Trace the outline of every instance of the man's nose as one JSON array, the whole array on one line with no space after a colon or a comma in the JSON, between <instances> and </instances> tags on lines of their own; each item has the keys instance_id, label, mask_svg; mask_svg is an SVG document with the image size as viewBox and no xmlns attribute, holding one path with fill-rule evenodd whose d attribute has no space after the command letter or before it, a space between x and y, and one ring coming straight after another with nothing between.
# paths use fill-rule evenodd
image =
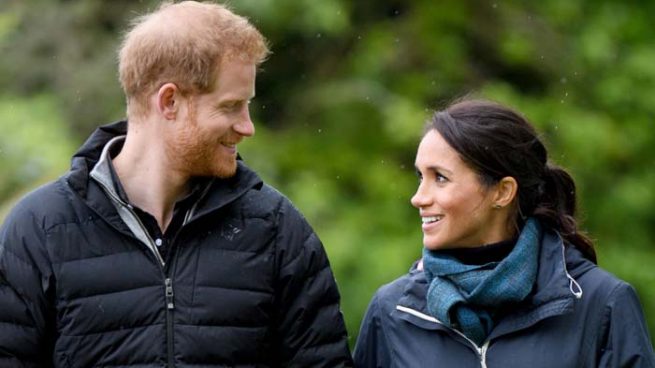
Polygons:
<instances>
[{"instance_id":1,"label":"man's nose","mask_svg":"<svg viewBox=\"0 0 655 368\"><path fill-rule=\"evenodd\" d=\"M234 126L234 130L239 134L243 136L248 137L255 135L255 128L253 123L250 117L249 110L247 106L245 106L242 112L239 117L239 121Z\"/></svg>"}]
</instances>

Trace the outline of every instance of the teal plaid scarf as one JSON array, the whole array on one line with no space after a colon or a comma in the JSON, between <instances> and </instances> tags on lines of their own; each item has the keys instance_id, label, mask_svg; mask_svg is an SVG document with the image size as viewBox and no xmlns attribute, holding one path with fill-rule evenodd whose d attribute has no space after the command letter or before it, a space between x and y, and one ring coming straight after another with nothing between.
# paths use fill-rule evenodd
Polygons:
<instances>
[{"instance_id":1,"label":"teal plaid scarf","mask_svg":"<svg viewBox=\"0 0 655 368\"><path fill-rule=\"evenodd\" d=\"M429 286L427 296L427 307L429 312L442 323L452 328L456 328L478 345L482 344L494 326L492 312L504 305L519 302L529 294L536 279L539 247L541 236L541 227L538 220L529 217L512 251L502 261L479 265L465 265L456 258L438 251L423 249L423 260L424 270Z\"/></svg>"}]
</instances>

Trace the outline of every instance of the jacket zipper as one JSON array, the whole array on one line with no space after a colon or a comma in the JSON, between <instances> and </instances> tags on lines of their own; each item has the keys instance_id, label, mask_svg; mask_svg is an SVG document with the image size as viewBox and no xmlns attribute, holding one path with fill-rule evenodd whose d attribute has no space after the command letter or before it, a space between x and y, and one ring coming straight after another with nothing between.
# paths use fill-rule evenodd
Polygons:
<instances>
[{"instance_id":1,"label":"jacket zipper","mask_svg":"<svg viewBox=\"0 0 655 368\"><path fill-rule=\"evenodd\" d=\"M174 292L171 278L168 277L164 268L165 266L165 262L157 249L156 245L140 219L136 214L130 204L124 202L117 196L100 180L96 180L97 183L101 185L107 195L116 203L127 209L136 221L148 240L149 244L146 244L156 258L159 263L161 272L165 279L166 318L166 328L167 354L168 368L175 368L174 359L173 328L173 312L175 307L174 302Z\"/></svg>"},{"instance_id":2,"label":"jacket zipper","mask_svg":"<svg viewBox=\"0 0 655 368\"><path fill-rule=\"evenodd\" d=\"M474 342L461 332L446 325L437 319L433 317L407 307L397 305L396 309L402 312L407 313L424 320L440 325L464 338L464 339L470 343L477 353L482 368L487 368L486 359L486 354L489 346L490 340L486 340L482 346L480 347Z\"/></svg>"},{"instance_id":3,"label":"jacket zipper","mask_svg":"<svg viewBox=\"0 0 655 368\"><path fill-rule=\"evenodd\" d=\"M168 368L174 368L174 357L173 350L174 352L173 339L173 312L175 307L174 302L174 294L172 282L171 278L166 278L165 280L166 290L165 288L166 300L166 307L167 341L167 350Z\"/></svg>"},{"instance_id":4,"label":"jacket zipper","mask_svg":"<svg viewBox=\"0 0 655 368\"><path fill-rule=\"evenodd\" d=\"M172 281L165 271L165 262L156 247L156 245L140 219L133 210L131 205L127 204L127 208L131 212L141 228L144 232L158 261L160 262L162 273L165 278L166 319L166 331L167 353L167 362L168 360L167 368L175 368L174 359L173 328L174 295ZM169 250L170 253L173 250Z\"/></svg>"},{"instance_id":5,"label":"jacket zipper","mask_svg":"<svg viewBox=\"0 0 655 368\"><path fill-rule=\"evenodd\" d=\"M162 273L165 278L166 319L166 331L167 353L167 362L168 360L167 368L175 368L174 357L174 350L173 337L174 325L173 312L175 307L174 302L174 292L171 278L166 273L165 268L165 262L157 249L153 240L140 219L133 210L131 205L118 201L128 209L137 221L142 230L143 229L146 236L151 245L150 249L152 250L160 264Z\"/></svg>"}]
</instances>

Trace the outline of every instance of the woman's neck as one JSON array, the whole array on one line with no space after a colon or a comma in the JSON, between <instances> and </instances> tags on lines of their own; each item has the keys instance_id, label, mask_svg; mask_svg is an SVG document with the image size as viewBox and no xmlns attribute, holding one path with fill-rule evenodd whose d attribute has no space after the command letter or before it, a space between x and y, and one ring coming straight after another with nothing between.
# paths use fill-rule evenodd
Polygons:
<instances>
[{"instance_id":1,"label":"woman's neck","mask_svg":"<svg viewBox=\"0 0 655 368\"><path fill-rule=\"evenodd\" d=\"M482 245L478 247L468 248L460 248L440 250L440 252L451 255L458 259L461 262L465 264L478 265L494 262L498 262L502 260L512 251L517 240L517 238L512 238L506 240L490 244Z\"/></svg>"}]
</instances>

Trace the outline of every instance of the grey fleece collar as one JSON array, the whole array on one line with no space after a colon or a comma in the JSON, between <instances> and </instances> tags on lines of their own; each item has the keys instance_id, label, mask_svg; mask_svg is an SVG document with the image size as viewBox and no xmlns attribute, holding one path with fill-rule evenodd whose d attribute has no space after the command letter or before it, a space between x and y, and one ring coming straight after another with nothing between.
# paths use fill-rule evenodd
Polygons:
<instances>
[{"instance_id":1,"label":"grey fleece collar","mask_svg":"<svg viewBox=\"0 0 655 368\"><path fill-rule=\"evenodd\" d=\"M134 211L131 205L121 200L113 181L110 167L111 163L110 150L112 146L124 140L125 136L116 136L106 144L103 149L99 160L90 173L90 177L94 179L102 188L116 209L119 215L123 221L128 227L136 238L142 242L155 256L162 266L164 266L164 261L159 252L155 243L146 229Z\"/></svg>"},{"instance_id":2,"label":"grey fleece collar","mask_svg":"<svg viewBox=\"0 0 655 368\"><path fill-rule=\"evenodd\" d=\"M117 200L124 205L128 204L121 200L112 177L111 170L111 162L110 151L113 146L124 141L126 137L124 134L113 138L108 142L105 145L100 156L98 161L90 173L90 176L98 182L108 194L113 202Z\"/></svg>"}]
</instances>

